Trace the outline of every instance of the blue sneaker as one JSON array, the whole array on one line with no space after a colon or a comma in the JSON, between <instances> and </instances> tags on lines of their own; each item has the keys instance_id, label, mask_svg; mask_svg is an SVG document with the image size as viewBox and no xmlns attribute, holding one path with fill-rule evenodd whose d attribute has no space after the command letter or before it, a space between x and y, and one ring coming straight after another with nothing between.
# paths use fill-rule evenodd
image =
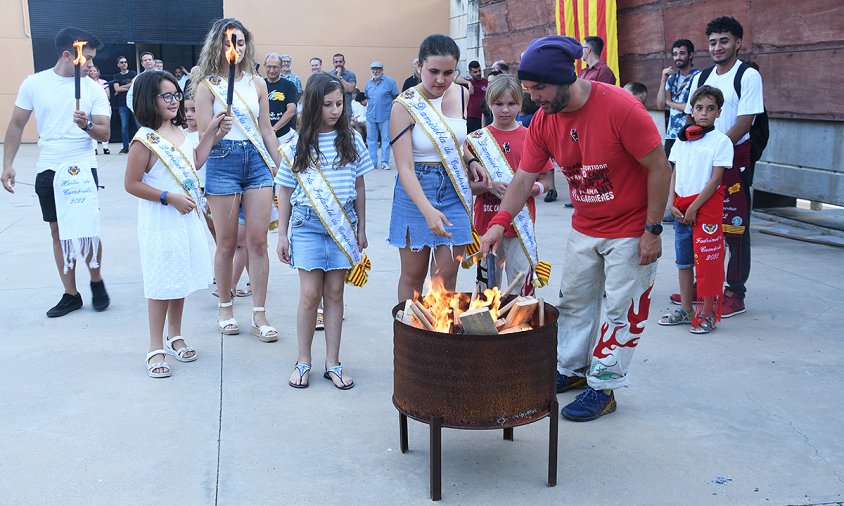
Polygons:
<instances>
[{"instance_id":1,"label":"blue sneaker","mask_svg":"<svg viewBox=\"0 0 844 506\"><path fill-rule=\"evenodd\" d=\"M614 412L616 409L616 403L612 390L596 390L590 387L586 391L576 397L574 401L562 408L561 415L568 420L580 422L594 420L604 415Z\"/></svg>"},{"instance_id":2,"label":"blue sneaker","mask_svg":"<svg viewBox=\"0 0 844 506\"><path fill-rule=\"evenodd\" d=\"M575 376L566 376L556 372L556 389L557 393L561 393L570 390L578 388L585 388L587 385L586 378Z\"/></svg>"}]
</instances>

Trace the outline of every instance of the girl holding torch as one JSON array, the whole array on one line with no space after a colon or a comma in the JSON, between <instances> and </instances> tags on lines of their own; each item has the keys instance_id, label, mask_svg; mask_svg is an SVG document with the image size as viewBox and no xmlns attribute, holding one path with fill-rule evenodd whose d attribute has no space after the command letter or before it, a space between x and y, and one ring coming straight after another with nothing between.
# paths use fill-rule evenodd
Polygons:
<instances>
[{"instance_id":1,"label":"girl holding torch","mask_svg":"<svg viewBox=\"0 0 844 506\"><path fill-rule=\"evenodd\" d=\"M269 120L269 107L266 84L260 76L255 75L254 46L252 35L241 22L231 17L215 21L207 36L198 63L191 76L191 85L195 93L196 117L200 133L207 129L216 115L230 110L234 126L228 134L213 146L206 163L206 194L214 221L217 243L214 266L219 296L218 326L221 333L228 335L238 334L240 330L233 313L231 290L232 269L238 229L238 210L242 202L245 215L247 251L254 305L251 332L265 342L278 340L278 331L267 322L265 306L269 268L267 248L267 234L271 215L273 178L278 166L278 142Z\"/></svg>"}]
</instances>

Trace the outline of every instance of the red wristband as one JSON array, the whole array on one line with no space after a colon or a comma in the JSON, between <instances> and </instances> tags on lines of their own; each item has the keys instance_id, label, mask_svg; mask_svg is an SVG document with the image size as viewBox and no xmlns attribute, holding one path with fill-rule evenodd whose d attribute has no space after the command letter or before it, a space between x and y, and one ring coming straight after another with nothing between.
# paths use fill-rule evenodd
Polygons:
<instances>
[{"instance_id":1,"label":"red wristband","mask_svg":"<svg viewBox=\"0 0 844 506\"><path fill-rule=\"evenodd\" d=\"M489 226L495 225L499 225L506 229L510 225L513 220L513 215L509 212L501 208L497 213L492 219L489 223Z\"/></svg>"}]
</instances>

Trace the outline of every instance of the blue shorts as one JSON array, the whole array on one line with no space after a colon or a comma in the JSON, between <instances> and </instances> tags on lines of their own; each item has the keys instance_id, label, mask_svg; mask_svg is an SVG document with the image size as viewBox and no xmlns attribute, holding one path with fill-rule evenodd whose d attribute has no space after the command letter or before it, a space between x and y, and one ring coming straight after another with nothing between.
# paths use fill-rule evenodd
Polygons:
<instances>
[{"instance_id":1,"label":"blue shorts","mask_svg":"<svg viewBox=\"0 0 844 506\"><path fill-rule=\"evenodd\" d=\"M675 236L675 264L678 269L692 269L694 265L693 250L692 228L682 222L675 220L674 224Z\"/></svg>"},{"instance_id":2,"label":"blue shorts","mask_svg":"<svg viewBox=\"0 0 844 506\"><path fill-rule=\"evenodd\" d=\"M302 269L307 271L318 270L328 271L351 268L350 260L332 238L313 209L308 206L294 206L292 210L290 240L291 266L297 269ZM354 208L354 201L349 201L344 207L356 231L358 219Z\"/></svg>"},{"instance_id":3,"label":"blue shorts","mask_svg":"<svg viewBox=\"0 0 844 506\"><path fill-rule=\"evenodd\" d=\"M223 139L212 148L205 166L206 174L205 192L209 195L227 195L240 194L247 190L273 186L273 176L269 167L253 144L249 140L237 141Z\"/></svg>"},{"instance_id":4,"label":"blue shorts","mask_svg":"<svg viewBox=\"0 0 844 506\"><path fill-rule=\"evenodd\" d=\"M428 246L434 248L441 245L467 245L473 242L471 232L472 228L470 219L448 175L442 165L414 163L415 173L426 197L435 208L444 214L452 226L445 229L452 234L451 238L437 236L429 228L423 215L406 192L398 177L396 177L388 242L391 246L402 248L409 246L414 251Z\"/></svg>"}]
</instances>

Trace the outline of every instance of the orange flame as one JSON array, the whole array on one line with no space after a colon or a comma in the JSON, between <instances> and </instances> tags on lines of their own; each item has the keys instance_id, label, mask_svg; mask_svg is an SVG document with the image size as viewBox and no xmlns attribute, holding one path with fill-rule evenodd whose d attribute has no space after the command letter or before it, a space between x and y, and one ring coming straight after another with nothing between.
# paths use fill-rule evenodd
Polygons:
<instances>
[{"instance_id":1,"label":"orange flame","mask_svg":"<svg viewBox=\"0 0 844 506\"><path fill-rule=\"evenodd\" d=\"M74 65L83 65L87 62L87 58L82 53L83 48L88 42L84 40L77 40L79 41L74 41L72 45L76 48L76 56L73 61Z\"/></svg>"},{"instance_id":2,"label":"orange flame","mask_svg":"<svg viewBox=\"0 0 844 506\"><path fill-rule=\"evenodd\" d=\"M235 28L227 28L225 34L226 40L230 41L230 46L225 53L227 61L232 65L236 64L238 56L236 49L235 44L231 43L232 41L232 34Z\"/></svg>"},{"instance_id":3,"label":"orange flame","mask_svg":"<svg viewBox=\"0 0 844 506\"><path fill-rule=\"evenodd\" d=\"M460 315L469 310L478 309L485 307L489 307L491 315L494 321L498 319L501 295L500 290L496 287L486 290L470 303L470 296L464 293L456 293L445 290L440 280L429 282L427 294L419 300L429 309L435 320L433 326L436 331L447 333L452 332L452 326L454 322L459 322Z\"/></svg>"}]
</instances>

